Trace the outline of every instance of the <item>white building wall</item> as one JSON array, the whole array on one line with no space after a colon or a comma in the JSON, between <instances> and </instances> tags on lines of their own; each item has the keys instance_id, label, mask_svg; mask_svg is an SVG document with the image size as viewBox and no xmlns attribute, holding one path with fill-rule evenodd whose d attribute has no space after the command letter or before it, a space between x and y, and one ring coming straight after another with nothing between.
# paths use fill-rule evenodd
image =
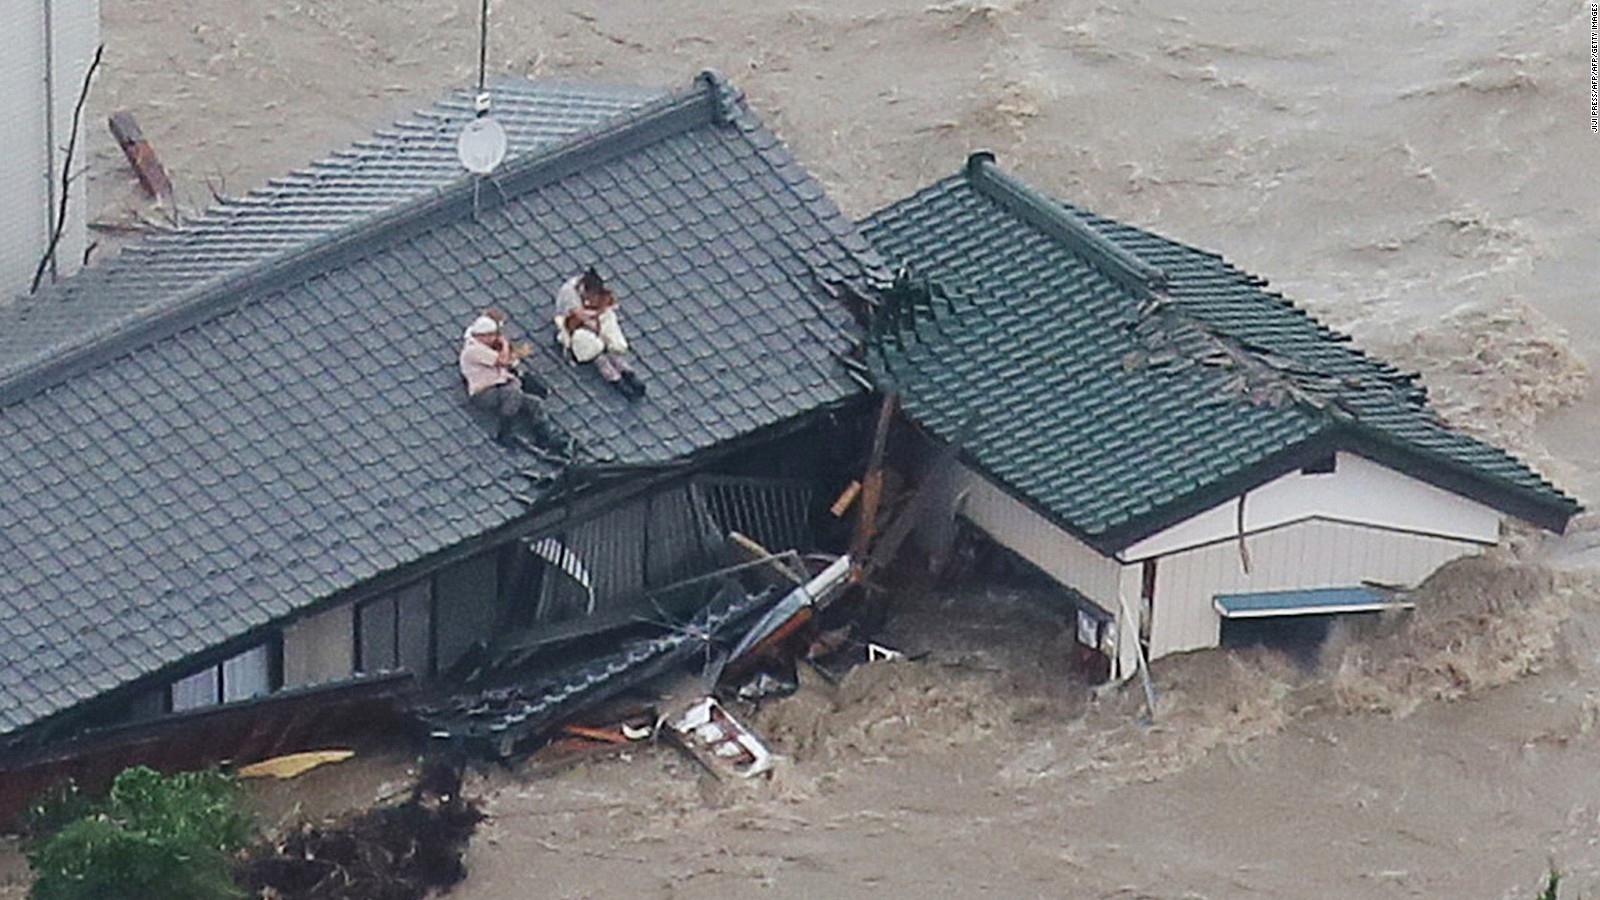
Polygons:
<instances>
[{"instance_id":1,"label":"white building wall","mask_svg":"<svg viewBox=\"0 0 1600 900\"><path fill-rule=\"evenodd\" d=\"M1354 522L1486 543L1498 541L1500 516L1496 510L1413 478L1351 453L1339 452L1334 473L1305 475L1296 470L1248 492L1244 501L1244 531L1248 533L1314 517ZM1239 502L1237 497L1131 545L1118 555L1126 561L1155 557L1239 534Z\"/></svg>"},{"instance_id":2,"label":"white building wall","mask_svg":"<svg viewBox=\"0 0 1600 900\"><path fill-rule=\"evenodd\" d=\"M1116 612L1122 567L1117 562L1078 540L1004 492L987 480L969 472L958 512L998 541L1055 579L1076 589L1108 612Z\"/></svg>"},{"instance_id":3,"label":"white building wall","mask_svg":"<svg viewBox=\"0 0 1600 900\"><path fill-rule=\"evenodd\" d=\"M1133 674L1137 660L1139 627L1136 580L1133 595L1124 603L1122 565L1072 536L971 470L958 466L957 478L951 479L955 511L994 539L1062 584L1072 587L1116 620L1114 678Z\"/></svg>"},{"instance_id":4,"label":"white building wall","mask_svg":"<svg viewBox=\"0 0 1600 900\"><path fill-rule=\"evenodd\" d=\"M1122 678L1131 677L1136 673L1140 655L1144 652L1141 644L1149 623L1141 595L1143 577L1140 565L1126 565L1120 567L1119 580L1119 595L1117 611L1119 629L1116 665L1116 676Z\"/></svg>"},{"instance_id":5,"label":"white building wall","mask_svg":"<svg viewBox=\"0 0 1600 900\"><path fill-rule=\"evenodd\" d=\"M6 199L0 210L0 301L27 291L34 269L47 248L54 190L58 190L74 106L99 39L99 0L0 0L0 122L4 122L5 165L0 167L0 196ZM79 177L69 192L67 227L58 251L59 273L65 276L76 268L85 247L87 209L85 180ZM80 169L88 159L85 134L97 123L82 121L74 169Z\"/></svg>"},{"instance_id":6,"label":"white building wall","mask_svg":"<svg viewBox=\"0 0 1600 900\"><path fill-rule=\"evenodd\" d=\"M1354 586L1366 581L1413 586L1449 560L1481 551L1483 542L1423 535L1333 521L1315 520L1295 523L1252 535L1242 540L1251 566L1246 572L1238 540L1229 540L1158 557L1149 650L1152 658L1186 650L1215 646L1219 641L1221 620L1211 603L1217 594ZM1140 563L1124 566L1125 576L1137 589Z\"/></svg>"},{"instance_id":7,"label":"white building wall","mask_svg":"<svg viewBox=\"0 0 1600 900\"><path fill-rule=\"evenodd\" d=\"M946 471L928 474L927 486L938 493L928 531L957 513L1056 580L1080 592L1117 620L1116 674L1125 678L1135 671L1143 610L1143 560L1156 559L1155 600L1146 628L1150 658L1218 645L1221 622L1211 603L1216 594L1352 586L1367 581L1413 586L1449 560L1474 553L1499 541L1500 514L1491 508L1417 480L1351 453L1338 453L1334 473L1305 475L1296 470L1249 492L1244 501L1244 542L1251 561L1246 573L1239 552L1238 499L1228 501L1133 545L1116 558L1102 555L971 470L952 462Z\"/></svg>"}]
</instances>

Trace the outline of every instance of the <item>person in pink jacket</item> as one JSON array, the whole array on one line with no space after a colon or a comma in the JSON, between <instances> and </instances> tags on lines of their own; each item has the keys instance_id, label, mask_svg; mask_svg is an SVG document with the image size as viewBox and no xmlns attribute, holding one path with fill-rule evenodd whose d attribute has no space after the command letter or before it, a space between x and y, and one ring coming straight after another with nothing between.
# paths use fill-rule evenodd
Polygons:
<instances>
[{"instance_id":1,"label":"person in pink jacket","mask_svg":"<svg viewBox=\"0 0 1600 900\"><path fill-rule=\"evenodd\" d=\"M504 336L500 317L484 314L476 318L466 329L459 357L459 366L471 405L495 412L498 418L497 442L507 445L515 444L515 427L519 418L527 421L536 443L553 447L566 442L555 427L547 421L540 400L549 391L535 379L533 383L536 393L525 391L524 380L514 369L521 355Z\"/></svg>"}]
</instances>

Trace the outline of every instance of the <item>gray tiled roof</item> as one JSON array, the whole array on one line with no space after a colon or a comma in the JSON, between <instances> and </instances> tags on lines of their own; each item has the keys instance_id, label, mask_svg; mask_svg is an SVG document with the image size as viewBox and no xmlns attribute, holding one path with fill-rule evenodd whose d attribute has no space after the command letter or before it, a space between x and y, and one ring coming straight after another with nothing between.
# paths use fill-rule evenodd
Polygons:
<instances>
[{"instance_id":1,"label":"gray tiled roof","mask_svg":"<svg viewBox=\"0 0 1600 900\"><path fill-rule=\"evenodd\" d=\"M238 199L220 204L174 233L152 238L35 296L0 301L0 383L48 360L53 345L60 341L112 333L161 307L184 303L187 293L335 232L411 198L440 189L460 178L454 142L462 125L474 117L471 91L458 92L357 144ZM661 89L548 84L503 79L490 87L494 115L507 131L509 154L520 155L545 149L667 94Z\"/></svg>"},{"instance_id":2,"label":"gray tiled roof","mask_svg":"<svg viewBox=\"0 0 1600 900\"><path fill-rule=\"evenodd\" d=\"M269 256L204 290L187 291L189 250L173 242L154 243L145 265L88 273L61 287L107 309L137 310L109 293L153 298L152 311L83 350L49 346L51 325L18 342L41 347L52 362L0 379L0 509L0 735L11 733L371 578L506 524L525 512L527 457L492 444L465 406L455 364L462 326L480 307L502 307L539 348L528 364L556 389L550 415L596 455L625 465L667 462L856 394L839 358L857 339L835 291L865 291L884 277L875 254L774 137L718 78L702 77L692 89L649 103L557 147L511 160L479 191L466 179L345 227L296 251ZM548 331L551 297L560 280L597 261L616 290L649 395L632 404L556 353ZM151 268L184 297L176 308L148 281Z\"/></svg>"},{"instance_id":3,"label":"gray tiled roof","mask_svg":"<svg viewBox=\"0 0 1600 900\"><path fill-rule=\"evenodd\" d=\"M1429 408L1414 377L1355 349L1341 336L1221 257L1049 199L999 170L981 153L962 172L868 217L861 228L880 251L932 283L934 297L910 284L889 294L868 354L877 376L900 391L905 412L944 440L960 441L968 459L1043 512L1103 549L1113 550L1335 449L1349 449L1552 529L1561 530L1578 505L1510 454L1452 429Z\"/></svg>"}]
</instances>

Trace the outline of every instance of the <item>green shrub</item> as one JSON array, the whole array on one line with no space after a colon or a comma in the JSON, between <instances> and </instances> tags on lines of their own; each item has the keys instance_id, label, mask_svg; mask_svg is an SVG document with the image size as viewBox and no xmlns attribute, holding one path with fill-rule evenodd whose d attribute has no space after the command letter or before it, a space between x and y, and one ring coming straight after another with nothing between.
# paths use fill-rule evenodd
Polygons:
<instances>
[{"instance_id":1,"label":"green shrub","mask_svg":"<svg viewBox=\"0 0 1600 900\"><path fill-rule=\"evenodd\" d=\"M1561 877L1557 869L1552 865L1549 870L1543 889L1539 896L1539 900L1558 900L1559 888Z\"/></svg>"},{"instance_id":2,"label":"green shrub","mask_svg":"<svg viewBox=\"0 0 1600 900\"><path fill-rule=\"evenodd\" d=\"M120 772L104 800L88 801L71 784L35 805L28 816L35 831L25 850L35 877L31 900L221 900L244 896L230 878L231 854L246 844L254 830L250 816L241 809L239 791L233 779L216 772L182 773L166 776L142 766Z\"/></svg>"}]
</instances>

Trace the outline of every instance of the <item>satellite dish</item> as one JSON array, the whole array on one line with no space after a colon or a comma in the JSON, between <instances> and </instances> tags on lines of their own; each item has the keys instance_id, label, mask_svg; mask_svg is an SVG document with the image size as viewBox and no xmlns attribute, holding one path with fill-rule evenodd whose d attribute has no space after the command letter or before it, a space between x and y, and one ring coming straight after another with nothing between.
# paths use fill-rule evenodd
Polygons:
<instances>
[{"instance_id":1,"label":"satellite dish","mask_svg":"<svg viewBox=\"0 0 1600 900\"><path fill-rule=\"evenodd\" d=\"M505 158L508 146L507 136L503 128L493 117L485 115L470 121L462 130L458 138L457 148L458 158L464 168L475 174L484 175L492 173Z\"/></svg>"}]
</instances>

